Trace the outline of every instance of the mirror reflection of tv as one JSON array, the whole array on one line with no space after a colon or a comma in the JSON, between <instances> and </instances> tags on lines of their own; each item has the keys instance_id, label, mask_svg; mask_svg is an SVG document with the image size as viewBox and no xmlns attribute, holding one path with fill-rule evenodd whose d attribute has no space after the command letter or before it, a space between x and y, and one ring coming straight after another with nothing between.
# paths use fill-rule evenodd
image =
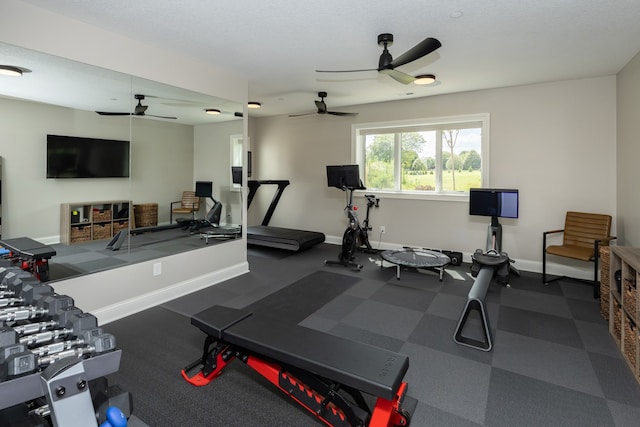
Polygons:
<instances>
[{"instance_id":1,"label":"mirror reflection of tv","mask_svg":"<svg viewBox=\"0 0 640 427\"><path fill-rule=\"evenodd\" d=\"M47 137L46 178L125 178L130 176L130 142L128 141L54 135L49 134Z\"/></svg>"},{"instance_id":2,"label":"mirror reflection of tv","mask_svg":"<svg viewBox=\"0 0 640 427\"><path fill-rule=\"evenodd\" d=\"M341 189L347 188L356 189L362 188L359 172L359 165L332 165L326 167L327 171L327 179L329 187L335 187Z\"/></svg>"},{"instance_id":3,"label":"mirror reflection of tv","mask_svg":"<svg viewBox=\"0 0 640 427\"><path fill-rule=\"evenodd\" d=\"M242 184L242 167L240 166L233 166L231 167L232 179L232 183L235 184Z\"/></svg>"},{"instance_id":4,"label":"mirror reflection of tv","mask_svg":"<svg viewBox=\"0 0 640 427\"><path fill-rule=\"evenodd\" d=\"M515 189L470 188L469 193L469 214L473 215L497 217L508 218L518 218L519 212L519 191Z\"/></svg>"},{"instance_id":5,"label":"mirror reflection of tv","mask_svg":"<svg viewBox=\"0 0 640 427\"><path fill-rule=\"evenodd\" d=\"M210 181L196 181L195 186L195 195L198 197L202 197L211 198L213 193L213 183Z\"/></svg>"}]
</instances>

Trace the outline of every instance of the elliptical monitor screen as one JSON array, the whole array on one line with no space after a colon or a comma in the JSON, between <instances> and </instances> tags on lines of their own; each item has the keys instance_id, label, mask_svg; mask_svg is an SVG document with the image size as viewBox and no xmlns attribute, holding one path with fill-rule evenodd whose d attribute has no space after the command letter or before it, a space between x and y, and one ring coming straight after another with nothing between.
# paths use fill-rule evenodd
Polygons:
<instances>
[{"instance_id":1,"label":"elliptical monitor screen","mask_svg":"<svg viewBox=\"0 0 640 427\"><path fill-rule=\"evenodd\" d=\"M519 212L519 191L514 189L470 188L469 193L469 214L473 215L497 217L508 218L518 218Z\"/></svg>"}]
</instances>

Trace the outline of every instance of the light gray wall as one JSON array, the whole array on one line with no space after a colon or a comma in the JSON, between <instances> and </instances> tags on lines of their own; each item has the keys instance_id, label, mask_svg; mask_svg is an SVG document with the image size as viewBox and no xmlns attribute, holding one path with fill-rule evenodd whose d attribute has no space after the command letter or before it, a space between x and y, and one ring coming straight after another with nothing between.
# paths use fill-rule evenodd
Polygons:
<instances>
[{"instance_id":1,"label":"light gray wall","mask_svg":"<svg viewBox=\"0 0 640 427\"><path fill-rule=\"evenodd\" d=\"M249 121L256 179L290 179L292 183L285 192L272 221L272 225L320 231L337 243L346 225L343 209L345 204L344 193L326 185L325 165L351 163L351 124L481 113L490 113L490 185L494 187L518 188L520 192L520 218L516 220L503 219L503 249L518 261L517 265L524 270L539 271L542 251L542 231L563 227L565 211L575 210L615 215L616 203L615 187L616 181L616 105L615 76L489 90L359 106L340 110L360 112L355 118L314 115L295 118L284 117L264 118ZM379 209L372 212L373 239L377 247L380 224L386 227L381 246L405 245L456 250L469 254L478 248L486 248L487 218L468 216L468 202L392 199L379 192L382 201ZM249 224L257 223L272 196L265 192L249 210ZM588 277L588 267L582 272L579 263L574 266ZM355 202L364 206L361 199Z\"/></svg>"},{"instance_id":2,"label":"light gray wall","mask_svg":"<svg viewBox=\"0 0 640 427\"><path fill-rule=\"evenodd\" d=\"M617 215L619 240L618 244L639 247L640 243L640 199L638 191L638 184L640 180L640 169L637 164L640 157L640 133L639 129L640 109L640 52L630 61L618 75L617 90L617 137L618 141L617 152Z\"/></svg>"},{"instance_id":3,"label":"light gray wall","mask_svg":"<svg viewBox=\"0 0 640 427\"><path fill-rule=\"evenodd\" d=\"M246 79L218 67L200 62L197 58L186 57L179 53L166 51L38 8L15 0L3 0L0 16L0 38L3 42L114 70L135 76L246 104L248 97L248 85ZM56 292L71 295L79 307L96 315L104 323L210 285L247 271L246 252L246 241L239 240L221 245L208 246L195 251L132 265L126 267L55 283ZM161 262L162 275L153 276L153 265ZM34 201L25 194L21 204L33 207ZM197 159L198 151L194 149L193 156ZM193 170L194 178L200 171Z\"/></svg>"}]
</instances>

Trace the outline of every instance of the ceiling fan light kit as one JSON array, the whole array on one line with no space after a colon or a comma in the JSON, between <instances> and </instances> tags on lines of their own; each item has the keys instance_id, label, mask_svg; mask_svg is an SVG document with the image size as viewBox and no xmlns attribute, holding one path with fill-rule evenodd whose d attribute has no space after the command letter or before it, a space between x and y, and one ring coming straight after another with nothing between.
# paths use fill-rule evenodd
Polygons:
<instances>
[{"instance_id":1,"label":"ceiling fan light kit","mask_svg":"<svg viewBox=\"0 0 640 427\"><path fill-rule=\"evenodd\" d=\"M24 72L22 68L14 66L6 65L0 65L0 75L16 77L22 76Z\"/></svg>"},{"instance_id":2,"label":"ceiling fan light kit","mask_svg":"<svg viewBox=\"0 0 640 427\"><path fill-rule=\"evenodd\" d=\"M426 85L434 83L436 80L436 76L432 74L426 74L422 75L419 75L415 77L414 84L421 85Z\"/></svg>"}]
</instances>

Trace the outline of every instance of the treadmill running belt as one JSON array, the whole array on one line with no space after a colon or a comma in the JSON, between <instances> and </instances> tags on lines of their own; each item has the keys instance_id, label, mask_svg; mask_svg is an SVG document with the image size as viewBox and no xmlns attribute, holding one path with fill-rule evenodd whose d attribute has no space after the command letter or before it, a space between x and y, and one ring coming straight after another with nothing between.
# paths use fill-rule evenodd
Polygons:
<instances>
[{"instance_id":1,"label":"treadmill running belt","mask_svg":"<svg viewBox=\"0 0 640 427\"><path fill-rule=\"evenodd\" d=\"M250 226L247 230L247 236L248 244L260 246L264 246L294 251L300 251L321 243L325 242L325 234L318 232L309 231L259 225L261 226Z\"/></svg>"}]
</instances>

